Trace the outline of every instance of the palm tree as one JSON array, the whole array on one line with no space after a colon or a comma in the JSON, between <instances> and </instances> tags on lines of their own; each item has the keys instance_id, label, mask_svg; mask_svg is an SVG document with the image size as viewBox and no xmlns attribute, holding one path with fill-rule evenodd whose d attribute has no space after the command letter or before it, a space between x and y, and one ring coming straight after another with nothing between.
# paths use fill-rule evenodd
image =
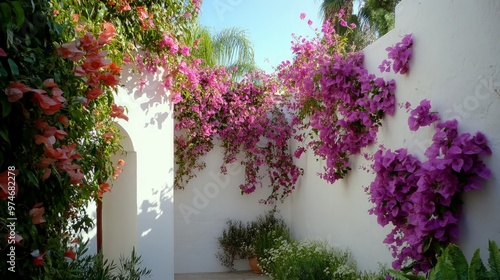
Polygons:
<instances>
[{"instance_id":1,"label":"palm tree","mask_svg":"<svg viewBox=\"0 0 500 280\"><path fill-rule=\"evenodd\" d=\"M343 35L347 37L348 41L354 46L354 50L359 51L371 42L368 38L367 33L360 26L358 16L353 14L354 0L323 0L320 10L320 12L323 18L323 21L329 21L334 27L336 31L339 35ZM353 31L349 28L342 26L336 17L342 8L344 11L344 19L349 23L353 23L357 26Z\"/></svg>"},{"instance_id":2,"label":"palm tree","mask_svg":"<svg viewBox=\"0 0 500 280\"><path fill-rule=\"evenodd\" d=\"M323 2L320 9L324 21L334 19L335 15L342 9L344 10L345 14L345 15L349 16L352 14L353 10L353 0L323 0Z\"/></svg>"},{"instance_id":3,"label":"palm tree","mask_svg":"<svg viewBox=\"0 0 500 280\"><path fill-rule=\"evenodd\" d=\"M248 39L247 34L244 30L237 28L233 28L225 29L215 34L211 34L209 30L205 27L198 25L193 28L191 33L187 35L187 43L192 45L198 40L197 49L193 49L192 55L203 59L202 64L209 67L218 66L224 66L233 71L233 77L238 78L247 73L257 69L254 59L253 43Z\"/></svg>"}]
</instances>

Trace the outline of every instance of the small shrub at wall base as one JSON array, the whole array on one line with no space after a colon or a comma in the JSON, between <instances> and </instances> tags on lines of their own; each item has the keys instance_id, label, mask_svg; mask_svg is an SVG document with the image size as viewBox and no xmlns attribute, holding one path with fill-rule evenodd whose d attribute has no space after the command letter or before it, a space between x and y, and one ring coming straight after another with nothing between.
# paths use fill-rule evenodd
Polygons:
<instances>
[{"instance_id":1,"label":"small shrub at wall base","mask_svg":"<svg viewBox=\"0 0 500 280\"><path fill-rule=\"evenodd\" d=\"M268 257L260 259L259 263L265 274L269 275L271 279L286 280L356 280L360 279L381 280L386 279L386 270L382 267L379 273L362 272L358 272L356 265L349 252L329 247L326 242L312 241L288 241L280 239L279 246L268 250Z\"/></svg>"},{"instance_id":2,"label":"small shrub at wall base","mask_svg":"<svg viewBox=\"0 0 500 280\"><path fill-rule=\"evenodd\" d=\"M152 270L145 268L141 268L142 261L141 256L137 255L134 247L129 257L120 256L119 263L117 264L104 258L103 254L99 253L92 255L87 254L88 248L88 243L80 243L76 246L75 259L71 262L69 262L67 270L71 272L71 278L61 277L60 275L52 274L50 279L67 279L90 280L136 280L148 278L152 277Z\"/></svg>"},{"instance_id":3,"label":"small shrub at wall base","mask_svg":"<svg viewBox=\"0 0 500 280\"><path fill-rule=\"evenodd\" d=\"M219 259L220 263L231 270L234 270L234 262L236 259L240 259L248 257L250 245L249 230L248 232L249 226L242 223L242 221L228 220L226 222L226 228L224 228L221 236L217 238L218 242L220 251L216 255L217 259Z\"/></svg>"},{"instance_id":4,"label":"small shrub at wall base","mask_svg":"<svg viewBox=\"0 0 500 280\"><path fill-rule=\"evenodd\" d=\"M450 244L444 251L442 255L438 258L436 266L431 269L427 276L405 273L401 271L394 270L390 270L390 275L393 280L403 280L412 279L423 280L428 279L432 280L445 279L443 280L452 279L485 280L490 279L500 279L500 251L495 241L489 241L489 256L488 260L489 270L486 268L480 256L480 251L478 248L474 253L469 265L461 249L454 244Z\"/></svg>"},{"instance_id":5,"label":"small shrub at wall base","mask_svg":"<svg viewBox=\"0 0 500 280\"><path fill-rule=\"evenodd\" d=\"M218 237L219 251L216 255L222 265L234 271L234 260L248 258L257 256L259 260L261 255L265 255L265 250L269 248L276 248L275 238L280 238L289 240L290 236L288 227L282 218L276 216L276 210L269 210L265 215L260 215L253 221L244 224L243 222L229 219L226 223L226 228L223 229L222 235Z\"/></svg>"}]
</instances>

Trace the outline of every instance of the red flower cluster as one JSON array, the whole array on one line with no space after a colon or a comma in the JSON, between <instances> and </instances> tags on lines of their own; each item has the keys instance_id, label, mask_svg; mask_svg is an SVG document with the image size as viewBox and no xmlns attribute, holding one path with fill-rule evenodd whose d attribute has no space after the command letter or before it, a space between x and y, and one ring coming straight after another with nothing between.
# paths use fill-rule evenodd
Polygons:
<instances>
[{"instance_id":1,"label":"red flower cluster","mask_svg":"<svg viewBox=\"0 0 500 280\"><path fill-rule=\"evenodd\" d=\"M17 171L11 171L7 170L2 173L0 173L0 199L7 199L9 196L9 178L13 177L9 176L9 172L12 173L17 173ZM17 182L11 180L11 188L12 186L12 182L14 185L14 195L17 195L18 187Z\"/></svg>"},{"instance_id":2,"label":"red flower cluster","mask_svg":"<svg viewBox=\"0 0 500 280\"><path fill-rule=\"evenodd\" d=\"M46 90L42 89L35 89L31 88L20 82L16 81L12 82L7 88L6 86L5 93L9 102L15 102L23 98L25 93L33 92L33 96L32 99L34 103L39 105L44 113L47 115L51 115L58 111L63 105L63 103L67 100L62 96L63 92L60 88L59 89L53 79L48 79L43 82L43 86ZM46 91L49 90L51 94L49 95Z\"/></svg>"},{"instance_id":3,"label":"red flower cluster","mask_svg":"<svg viewBox=\"0 0 500 280\"><path fill-rule=\"evenodd\" d=\"M76 76L85 77L86 82L89 86L89 90L86 95L87 101L93 100L102 95L103 91L102 85L113 87L119 84L119 77L121 70L116 64L110 62L109 59L105 59L107 52L101 51L102 47L110 42L117 32L112 23L106 22L102 26L104 30L96 40L91 33L86 33L83 38L61 45L57 50L58 54L65 58L70 59L75 62L79 62L83 59L80 65L76 66L74 72Z\"/></svg>"},{"instance_id":4,"label":"red flower cluster","mask_svg":"<svg viewBox=\"0 0 500 280\"><path fill-rule=\"evenodd\" d=\"M153 22L152 20L154 16L153 14L149 14L147 11L145 6L140 6L142 7L137 7L136 9L138 13L141 24L141 28L145 30L149 28L153 28L155 27Z\"/></svg>"}]
</instances>

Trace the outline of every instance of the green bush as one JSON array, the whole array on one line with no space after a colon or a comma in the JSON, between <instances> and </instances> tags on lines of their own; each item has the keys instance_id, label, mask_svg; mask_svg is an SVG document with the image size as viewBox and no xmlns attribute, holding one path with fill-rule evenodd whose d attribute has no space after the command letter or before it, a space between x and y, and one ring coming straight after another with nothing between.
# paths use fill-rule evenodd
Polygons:
<instances>
[{"instance_id":1,"label":"green bush","mask_svg":"<svg viewBox=\"0 0 500 280\"><path fill-rule=\"evenodd\" d=\"M90 280L139 280L145 277L149 278L151 275L151 270L146 268L141 268L141 256L138 256L134 248L129 258L121 255L118 266L112 261L110 262L104 258L102 253L92 254L94 255L87 254L87 243L82 243L77 246L76 257L74 261L70 262L67 272L72 273L59 278L58 275L51 275L51 279L67 279Z\"/></svg>"},{"instance_id":2,"label":"green bush","mask_svg":"<svg viewBox=\"0 0 500 280\"><path fill-rule=\"evenodd\" d=\"M349 251L336 249L328 246L327 242L311 241L288 241L280 238L276 241L279 242L280 246L268 250L266 257L259 260L259 264L262 270L273 279L282 280L367 280L384 280L387 274L386 268L382 266L379 272L358 272L356 264L352 258Z\"/></svg>"},{"instance_id":3,"label":"green bush","mask_svg":"<svg viewBox=\"0 0 500 280\"><path fill-rule=\"evenodd\" d=\"M356 279L357 274L356 270L356 266L348 252L329 248L325 242L308 241L303 242L280 240L281 246L269 250L269 257L260 259L260 263L265 273L269 275L274 279L300 280L347 279Z\"/></svg>"},{"instance_id":4,"label":"green bush","mask_svg":"<svg viewBox=\"0 0 500 280\"><path fill-rule=\"evenodd\" d=\"M255 255L259 260L265 258L269 257L269 250L278 248L281 244L281 240L290 241L290 231L286 225L282 224L277 224L277 225L262 229L261 229L256 233L252 243Z\"/></svg>"},{"instance_id":5,"label":"green bush","mask_svg":"<svg viewBox=\"0 0 500 280\"><path fill-rule=\"evenodd\" d=\"M234 260L240 258L247 258L247 248L251 245L251 241L249 228L248 223L246 226L242 221L228 220L226 221L226 228L224 228L221 236L217 238L218 242L220 251L215 255L219 260L223 266L227 267L232 270L234 270Z\"/></svg>"},{"instance_id":6,"label":"green bush","mask_svg":"<svg viewBox=\"0 0 500 280\"><path fill-rule=\"evenodd\" d=\"M480 251L478 248L474 253L469 266L469 264L462 251L457 245L451 244L446 248L441 256L437 260L436 266L432 268L428 274L428 278L422 275L408 274L400 271L390 270L390 274L393 280L420 279L424 279L437 280L442 279L451 280L455 279L464 280L477 280L500 279L500 252L497 244L493 241L489 241L489 254L488 263L490 270L486 268L480 256Z\"/></svg>"},{"instance_id":7,"label":"green bush","mask_svg":"<svg viewBox=\"0 0 500 280\"><path fill-rule=\"evenodd\" d=\"M218 238L218 242L220 250L216 255L222 265L232 270L234 269L234 260L257 256L257 257L266 256L265 250L277 247L275 239L281 237L286 240L290 240L289 228L281 217L277 217L276 212L274 209L269 211L264 215L260 215L253 221L245 224L241 221L227 220L226 226L223 230L222 235Z\"/></svg>"}]
</instances>

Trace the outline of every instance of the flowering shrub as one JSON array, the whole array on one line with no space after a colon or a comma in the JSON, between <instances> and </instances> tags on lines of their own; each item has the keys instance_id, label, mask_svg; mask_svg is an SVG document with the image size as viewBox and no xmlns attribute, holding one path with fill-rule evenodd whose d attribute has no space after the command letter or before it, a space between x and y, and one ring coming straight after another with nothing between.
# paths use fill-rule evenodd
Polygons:
<instances>
[{"instance_id":1,"label":"flowering shrub","mask_svg":"<svg viewBox=\"0 0 500 280\"><path fill-rule=\"evenodd\" d=\"M229 73L223 68L209 69L203 68L198 71L190 72L186 75L186 79L200 81L195 83L190 87L182 90L182 102L177 103L175 111L177 136L175 136L177 168L175 186L181 189L194 176L193 169L199 170L205 167L205 163L199 160L213 148L213 141L219 138L224 149L224 161L221 167L222 174L226 172L226 165L236 161L238 154L243 153L246 157L239 162L245 166L245 183L240 186L242 193L248 194L254 192L257 187L262 187L263 176L261 167L265 166L270 182L271 193L267 199L260 202L272 204L278 200L283 200L294 188L299 176L302 172L293 162L288 146L288 141L291 137L291 128L280 105L284 97L278 94L278 87L275 80L270 76L260 72L251 73L238 82L233 82Z\"/></svg>"},{"instance_id":2,"label":"flowering shrub","mask_svg":"<svg viewBox=\"0 0 500 280\"><path fill-rule=\"evenodd\" d=\"M307 280L332 279L336 280L365 279L386 279L386 274L385 269L381 269L379 273L367 272L358 272L357 267L351 256L350 252L329 247L326 242L310 241L288 241L278 237L274 242L279 245L268 250L268 255L264 258L259 258L259 265L263 271L273 279L300 279Z\"/></svg>"},{"instance_id":3,"label":"flowering shrub","mask_svg":"<svg viewBox=\"0 0 500 280\"><path fill-rule=\"evenodd\" d=\"M333 183L337 180L345 177L350 169L349 162L349 157L360 153L361 149L375 142L378 129L385 114L393 115L395 100L392 90L396 87L394 81L386 81L371 74L363 67L363 53L346 53L346 39L336 33L327 20L322 27L323 36L310 40L299 37L292 47L295 57L293 63L286 61L279 66L279 76L284 82L286 87L293 95L289 107L296 112L292 121L296 134L295 139L303 141L309 136L311 141L296 151L295 155L299 157L306 148L312 148L316 156L326 160L324 171L320 176L328 182Z\"/></svg>"},{"instance_id":4,"label":"flowering shrub","mask_svg":"<svg viewBox=\"0 0 500 280\"><path fill-rule=\"evenodd\" d=\"M189 12L195 17L201 1L162 1L156 4L149 1L45 1L33 0L0 2L2 14L0 52L0 166L0 234L5 237L0 240L1 254L0 270L6 279L68 279L74 277L71 260L76 259L74 246L75 236L91 227L94 222L84 211L87 204L100 198L111 187L107 181L117 177L124 162L113 163L110 158L120 150L118 129L114 118L128 119L124 108L114 104L113 93L119 83L121 62L129 62L136 45L148 53L147 59L136 59L145 63L151 62L170 49L157 47L165 32L176 34L188 28L193 19L184 15ZM164 59L174 64L179 57L169 56ZM11 252L15 253L15 267L8 263L12 259ZM6 218L16 218L14 229ZM161 11L162 17L153 16ZM182 53L187 53L184 47Z\"/></svg>"},{"instance_id":5,"label":"flowering shrub","mask_svg":"<svg viewBox=\"0 0 500 280\"><path fill-rule=\"evenodd\" d=\"M412 34L408 34L403 37L401 42L397 43L394 47L389 47L385 49L388 51L388 56L389 60L384 59L382 63L379 67L381 72L391 72L391 64L395 73L406 74L409 70L409 63L412 53L412 49L413 41Z\"/></svg>"},{"instance_id":6,"label":"flowering shrub","mask_svg":"<svg viewBox=\"0 0 500 280\"><path fill-rule=\"evenodd\" d=\"M431 105L429 100L425 99L420 102L420 105L410 112L410 116L408 119L408 124L411 131L416 131L422 126L427 126L435 122L440 120L439 115L435 112L430 112Z\"/></svg>"},{"instance_id":7,"label":"flowering shrub","mask_svg":"<svg viewBox=\"0 0 500 280\"><path fill-rule=\"evenodd\" d=\"M479 132L472 136L468 133L458 134L458 123L455 119L437 123L432 145L424 152L427 160L423 162L403 149L392 151L383 148L375 153L373 166L377 176L368 189L375 207L369 213L376 215L379 225L393 224L394 228L383 242L388 243L395 259L393 266L396 270L408 265L416 271L428 271L435 263L437 254L448 244L455 241L458 236L458 223L461 212L461 193L481 188L483 180L491 177L491 172L485 165L482 158L492 153L486 142L486 137ZM409 125L412 130L417 130L419 126L429 125L439 120L437 113L430 113L430 101L424 100L410 114Z\"/></svg>"}]
</instances>

